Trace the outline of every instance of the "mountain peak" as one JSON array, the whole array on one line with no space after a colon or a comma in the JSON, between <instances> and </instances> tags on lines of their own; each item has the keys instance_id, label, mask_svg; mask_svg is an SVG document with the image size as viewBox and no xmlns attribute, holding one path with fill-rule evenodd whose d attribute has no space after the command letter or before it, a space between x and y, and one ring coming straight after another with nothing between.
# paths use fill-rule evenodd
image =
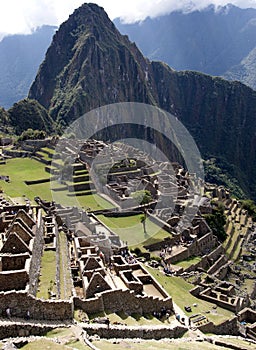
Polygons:
<instances>
[{"instance_id":1,"label":"mountain peak","mask_svg":"<svg viewBox=\"0 0 256 350\"><path fill-rule=\"evenodd\" d=\"M62 24L56 33L50 46L36 78L30 89L29 97L38 100L44 107L48 108L56 119L64 117L67 121L74 119L90 109L105 104L123 101L133 101L136 95L143 92L146 97L147 82L145 80L145 73L149 61L145 59L136 46L129 41L127 36L121 35L102 8L94 4L84 4L70 15L67 21ZM132 85L135 79L138 92ZM93 98L89 97L93 93Z\"/></svg>"}]
</instances>

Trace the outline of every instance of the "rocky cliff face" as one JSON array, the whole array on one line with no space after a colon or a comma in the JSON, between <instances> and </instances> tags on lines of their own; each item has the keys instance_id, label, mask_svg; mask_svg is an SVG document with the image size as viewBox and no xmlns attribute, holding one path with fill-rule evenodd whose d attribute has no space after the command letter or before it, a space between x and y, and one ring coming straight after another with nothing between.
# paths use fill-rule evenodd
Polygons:
<instances>
[{"instance_id":1,"label":"rocky cliff face","mask_svg":"<svg viewBox=\"0 0 256 350\"><path fill-rule=\"evenodd\" d=\"M150 68L150 63L130 41L119 33L104 11L96 5L90 4L85 4L74 13L60 28L54 37L51 45L47 52L46 57L30 90L29 96L34 98L51 111L51 115L56 119L68 123L89 110L102 105L123 101L132 101L138 99L143 102L150 103L154 101L150 96L150 83L145 81L145 72Z\"/></svg>"},{"instance_id":2,"label":"rocky cliff face","mask_svg":"<svg viewBox=\"0 0 256 350\"><path fill-rule=\"evenodd\" d=\"M159 62L151 62L145 58L133 43L119 33L102 8L92 4L84 4L63 24L55 35L51 45L47 52L46 57L30 90L29 97L37 100L50 111L51 116L59 123L66 125L86 112L96 107L116 102L131 101L142 102L156 105L176 115L185 125L194 137L204 157L215 157L225 164L230 175L236 178L241 186L247 194L256 195L254 188L256 171L255 167L256 141L255 129L256 101L256 92L240 83L231 83L221 79L194 72L178 72Z\"/></svg>"}]
</instances>

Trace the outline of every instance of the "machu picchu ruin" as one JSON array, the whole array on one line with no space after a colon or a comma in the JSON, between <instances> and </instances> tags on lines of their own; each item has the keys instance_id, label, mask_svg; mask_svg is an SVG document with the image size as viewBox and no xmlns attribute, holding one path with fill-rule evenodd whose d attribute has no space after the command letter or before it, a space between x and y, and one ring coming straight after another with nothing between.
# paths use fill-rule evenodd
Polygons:
<instances>
[{"instance_id":1,"label":"machu picchu ruin","mask_svg":"<svg viewBox=\"0 0 256 350\"><path fill-rule=\"evenodd\" d=\"M252 219L240 201L232 197L228 190L223 187L205 183L202 196L189 190L192 182L201 181L177 163L158 162L129 145L120 143L111 144L95 140L75 140L63 138L29 142L24 142L19 150L2 149L2 168L13 161L34 162L43 165L39 177L23 180L28 189L43 187L45 195L29 198L30 192L19 197L8 195L8 186L15 185L14 174L1 171L3 183L0 206L1 250L0 293L1 311L0 338L40 336L56 328L79 326L88 336L79 341L89 342L96 336L107 339L118 338L136 338L147 339L180 338L188 330L195 332L199 331L205 342L215 342L202 334L211 333L216 336L245 337L253 343L256 339L255 306L256 288L254 255L255 227ZM225 221L223 225L224 237L219 236L210 219L221 212ZM51 199L46 192L52 193Z\"/></svg>"},{"instance_id":2,"label":"machu picchu ruin","mask_svg":"<svg viewBox=\"0 0 256 350\"><path fill-rule=\"evenodd\" d=\"M120 2L103 0L90 3L79 1L14 1L1 1L0 42L0 224L0 350L7 350L126 350L251 350L256 348L256 93L255 89L256 49L256 1L181 1L161 0Z\"/></svg>"}]
</instances>

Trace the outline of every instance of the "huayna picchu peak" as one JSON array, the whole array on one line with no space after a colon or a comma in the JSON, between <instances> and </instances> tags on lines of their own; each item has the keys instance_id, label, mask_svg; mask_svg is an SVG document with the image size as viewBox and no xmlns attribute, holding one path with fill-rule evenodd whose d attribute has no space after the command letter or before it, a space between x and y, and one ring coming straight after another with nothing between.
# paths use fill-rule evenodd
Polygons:
<instances>
[{"instance_id":1,"label":"huayna picchu peak","mask_svg":"<svg viewBox=\"0 0 256 350\"><path fill-rule=\"evenodd\" d=\"M224 79L190 71L175 71L162 62L151 62L145 58L135 44L130 42L128 37L120 34L103 9L94 4L84 4L71 15L67 21L62 24L56 33L29 93L29 97L38 101L49 110L51 117L58 123L66 125L90 110L107 104L119 102L140 102L156 105L177 116L188 129L196 141L204 159L215 158L217 163L212 165L208 176L213 177L211 170L221 163L222 173L221 178L225 184L226 178L225 172L234 179L233 186L240 186L246 195L255 196L255 180L256 176L255 161L255 132L256 92L241 83L224 81Z\"/></svg>"}]
</instances>

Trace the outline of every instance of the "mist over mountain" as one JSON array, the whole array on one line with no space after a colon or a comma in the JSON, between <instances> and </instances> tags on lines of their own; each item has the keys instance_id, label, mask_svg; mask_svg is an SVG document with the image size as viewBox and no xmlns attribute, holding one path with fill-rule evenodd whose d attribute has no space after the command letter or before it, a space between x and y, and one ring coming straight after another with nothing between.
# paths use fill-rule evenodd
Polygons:
<instances>
[{"instance_id":1,"label":"mist over mountain","mask_svg":"<svg viewBox=\"0 0 256 350\"><path fill-rule=\"evenodd\" d=\"M35 77L40 64L43 60L47 49L50 44L53 35L57 27L48 26L44 26L39 28L30 35L13 35L5 37L3 39L0 43L0 106L8 108L14 103L22 99L27 96L29 88Z\"/></svg>"},{"instance_id":2,"label":"mist over mountain","mask_svg":"<svg viewBox=\"0 0 256 350\"><path fill-rule=\"evenodd\" d=\"M127 36L122 36L109 19L103 9L93 4L84 4L71 15L67 21L62 24L56 33L29 93L29 98L35 99L47 109L55 122L60 125L66 126L85 113L97 107L112 103L133 101L156 105L177 116L191 133L199 147L204 159L212 159L212 170L221 165L220 178L224 179L227 174L234 179L233 184L238 185L246 195L256 197L255 188L256 171L255 167L256 143L255 129L256 125L256 92L242 84L237 82L232 83L220 78L189 71L177 72L161 62L151 62L143 56L134 43L130 42ZM126 133L134 137L148 136L145 131L131 127L127 127ZM152 141L157 142L155 135L151 135Z\"/></svg>"},{"instance_id":3,"label":"mist over mountain","mask_svg":"<svg viewBox=\"0 0 256 350\"><path fill-rule=\"evenodd\" d=\"M177 11L157 18L148 18L142 22L130 24L122 23L120 19L116 19L114 22L120 32L129 36L130 40L134 41L142 51L145 56L152 60L159 60L165 62L176 70L193 70L203 72L212 75L224 76L229 79L234 80L239 80L255 89L256 83L256 75L253 73L255 66L249 57L247 60L248 55L253 55L253 51L256 47L256 9L242 9L228 4L227 6L220 8L216 11L213 5L203 10L186 13Z\"/></svg>"}]
</instances>

